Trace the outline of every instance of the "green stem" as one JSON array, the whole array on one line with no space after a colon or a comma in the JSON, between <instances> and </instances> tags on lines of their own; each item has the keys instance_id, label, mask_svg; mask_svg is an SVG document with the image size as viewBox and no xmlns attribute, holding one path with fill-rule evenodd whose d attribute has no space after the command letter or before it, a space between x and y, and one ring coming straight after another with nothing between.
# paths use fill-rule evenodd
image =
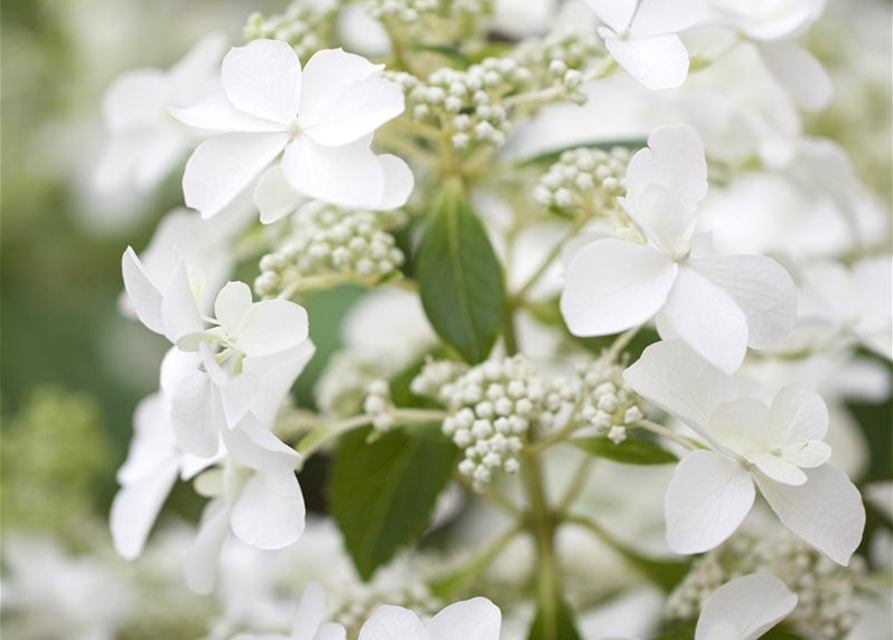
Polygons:
<instances>
[{"instance_id":1,"label":"green stem","mask_svg":"<svg viewBox=\"0 0 893 640\"><path fill-rule=\"evenodd\" d=\"M521 302L531 290L545 274L554 262L560 255L567 242L577 235L590 219L587 217L581 217L574 221L567 234L554 245L537 269L514 295L513 299Z\"/></svg>"},{"instance_id":2,"label":"green stem","mask_svg":"<svg viewBox=\"0 0 893 640\"><path fill-rule=\"evenodd\" d=\"M636 427L642 428L655 434L670 440L688 449L693 450L704 449L704 446L691 439L680 435L666 427L646 419L642 419L635 423Z\"/></svg>"},{"instance_id":3,"label":"green stem","mask_svg":"<svg viewBox=\"0 0 893 640\"><path fill-rule=\"evenodd\" d=\"M482 572L488 568L492 563L505 549L510 542L523 530L523 526L518 523L502 534L493 539L482 551L457 570L434 581L431 585L432 592L441 597L449 600L453 594L461 593L474 584Z\"/></svg>"},{"instance_id":4,"label":"green stem","mask_svg":"<svg viewBox=\"0 0 893 640\"><path fill-rule=\"evenodd\" d=\"M530 502L531 516L529 525L535 538L537 547L538 569L536 576L537 599L540 604L547 628L554 628L554 620L558 613L554 610L555 594L559 592L558 585L558 577L555 563L554 544L555 521L554 516L548 505L542 474L538 460L534 454L526 451L523 456L522 474Z\"/></svg>"},{"instance_id":5,"label":"green stem","mask_svg":"<svg viewBox=\"0 0 893 640\"><path fill-rule=\"evenodd\" d=\"M578 498L585 486L595 461L595 459L587 455L583 459L580 463L573 477L567 487L564 494L560 500L556 510L561 518Z\"/></svg>"}]
</instances>

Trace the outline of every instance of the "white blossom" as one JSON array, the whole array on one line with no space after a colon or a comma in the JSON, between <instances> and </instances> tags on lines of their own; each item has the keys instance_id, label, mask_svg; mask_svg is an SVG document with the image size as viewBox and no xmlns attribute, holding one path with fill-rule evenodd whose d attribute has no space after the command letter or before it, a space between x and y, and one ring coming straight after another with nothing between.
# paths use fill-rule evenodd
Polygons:
<instances>
[{"instance_id":1,"label":"white blossom","mask_svg":"<svg viewBox=\"0 0 893 640\"><path fill-rule=\"evenodd\" d=\"M753 506L756 486L784 525L838 564L846 565L861 540L866 515L859 492L843 472L827 462L831 450L822 441L828 427L828 412L819 394L795 384L784 388L768 404L751 382L727 375L700 358L680 341L668 341L649 346L641 358L624 373L625 381L642 396L685 422L710 444L711 450L698 450L685 457L676 469L665 498L667 541L673 551L688 554L706 551L720 544L738 528Z\"/></svg>"},{"instance_id":2,"label":"white blossom","mask_svg":"<svg viewBox=\"0 0 893 640\"><path fill-rule=\"evenodd\" d=\"M170 108L190 106L219 85L214 71L223 53L225 41L221 35L212 35L198 43L183 59L167 71L151 68L131 70L117 77L108 89L103 99L102 110L104 124L111 137L95 170L94 179L98 189L107 190L131 184L143 193L153 188L170 172L185 153L197 143L196 134L172 118L168 112Z\"/></svg>"},{"instance_id":3,"label":"white blossom","mask_svg":"<svg viewBox=\"0 0 893 640\"><path fill-rule=\"evenodd\" d=\"M472 638L483 640L498 640L501 626L501 614L499 608L485 598L476 598L450 605L438 613L425 625L416 614L405 608L387 605L380 607L361 629L358 640L465 640Z\"/></svg>"},{"instance_id":4,"label":"white blossom","mask_svg":"<svg viewBox=\"0 0 893 640\"><path fill-rule=\"evenodd\" d=\"M189 108L171 110L175 117L193 127L221 132L199 146L188 161L183 179L185 203L208 217L215 215L263 173L254 193L265 223L292 212L300 197L315 198L337 205L361 208L392 208L405 202L412 187L412 174L404 162L394 156L375 156L370 147L375 129L404 111L403 95L400 89L380 76L381 68L361 57L336 49L318 51L303 69L293 48L283 41L259 39L230 51L224 59L221 74L222 91Z\"/></svg>"},{"instance_id":5,"label":"white blossom","mask_svg":"<svg viewBox=\"0 0 893 640\"><path fill-rule=\"evenodd\" d=\"M709 256L704 236L694 236L697 206L707 193L707 171L703 147L697 132L688 125L659 127L649 138L649 148L639 151L631 161L626 175L627 193L623 206L651 243L644 245L613 239L599 239L578 252L569 266L566 286L561 299L561 310L572 333L583 336L610 335L640 325L655 317L661 337L678 337L726 373L734 372L742 364L748 346L767 349L781 341L796 321L796 292L792 278L778 263L766 257L746 255Z\"/></svg>"},{"instance_id":6,"label":"white blossom","mask_svg":"<svg viewBox=\"0 0 893 640\"><path fill-rule=\"evenodd\" d=\"M330 622L322 623L326 608L326 601L324 591L318 583L312 582L305 587L301 598L294 616L291 635L269 635L241 634L235 637L234 640L344 640L346 636L346 631L342 625Z\"/></svg>"}]
</instances>

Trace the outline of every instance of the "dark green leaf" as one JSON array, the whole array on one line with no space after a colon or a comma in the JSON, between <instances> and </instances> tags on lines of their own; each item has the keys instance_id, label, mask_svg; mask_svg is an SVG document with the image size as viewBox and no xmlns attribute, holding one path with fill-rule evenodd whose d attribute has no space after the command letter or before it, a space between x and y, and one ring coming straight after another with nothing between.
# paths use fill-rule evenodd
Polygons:
<instances>
[{"instance_id":1,"label":"dark green leaf","mask_svg":"<svg viewBox=\"0 0 893 640\"><path fill-rule=\"evenodd\" d=\"M657 465L674 463L679 460L674 454L661 447L655 442L639 438L630 438L618 444L605 437L590 437L588 438L577 438L570 440L577 447L595 456L626 464L645 465Z\"/></svg>"},{"instance_id":2,"label":"dark green leaf","mask_svg":"<svg viewBox=\"0 0 893 640\"><path fill-rule=\"evenodd\" d=\"M528 636L528 640L581 640L581 637L574 623L574 614L562 595L557 591L550 596L545 598L541 596L537 604L536 615Z\"/></svg>"},{"instance_id":3,"label":"dark green leaf","mask_svg":"<svg viewBox=\"0 0 893 640\"><path fill-rule=\"evenodd\" d=\"M412 42L411 48L421 51L425 51L437 54L446 58L452 62L455 67L463 69L467 68L470 63L464 54L460 51L452 47L441 45L434 45L417 42Z\"/></svg>"},{"instance_id":4,"label":"dark green leaf","mask_svg":"<svg viewBox=\"0 0 893 640\"><path fill-rule=\"evenodd\" d=\"M526 159L521 164L525 166L540 164L550 164L558 161L560 157L565 151L581 148L587 148L607 150L617 147L625 147L633 151L643 148L647 146L647 138L619 138L613 139L601 140L571 145L538 154Z\"/></svg>"},{"instance_id":5,"label":"dark green leaf","mask_svg":"<svg viewBox=\"0 0 893 640\"><path fill-rule=\"evenodd\" d=\"M437 497L449 482L458 461L458 450L439 431L438 425L396 430L384 435L371 444L366 444L371 429L357 430L344 437L335 453L329 490L332 513L344 537L345 544L361 577L367 581L378 567L388 562L399 549L415 541L429 522Z\"/></svg>"},{"instance_id":6,"label":"dark green leaf","mask_svg":"<svg viewBox=\"0 0 893 640\"><path fill-rule=\"evenodd\" d=\"M635 362L641 355L645 348L659 340L659 336L655 330L647 327L640 330L633 338L623 351L629 356L629 363ZM574 341L582 346L589 351L597 355L606 349L610 348L613 343L617 338L619 334L598 337L592 338L586 338L571 336Z\"/></svg>"},{"instance_id":7,"label":"dark green leaf","mask_svg":"<svg viewBox=\"0 0 893 640\"><path fill-rule=\"evenodd\" d=\"M430 322L442 339L455 348L468 363L478 363L487 357L499 333L505 310L505 292L501 267L480 221L469 208L463 186L459 181L450 181L444 188L439 198L420 250L418 262L418 277L422 302Z\"/></svg>"}]
</instances>

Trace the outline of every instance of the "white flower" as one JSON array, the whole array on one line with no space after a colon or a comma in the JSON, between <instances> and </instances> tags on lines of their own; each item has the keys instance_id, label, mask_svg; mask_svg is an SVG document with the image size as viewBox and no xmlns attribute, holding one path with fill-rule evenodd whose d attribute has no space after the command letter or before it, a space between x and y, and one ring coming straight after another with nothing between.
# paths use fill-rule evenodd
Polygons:
<instances>
[{"instance_id":1,"label":"white flower","mask_svg":"<svg viewBox=\"0 0 893 640\"><path fill-rule=\"evenodd\" d=\"M825 107L833 95L833 85L828 75L815 57L804 48L793 44L789 41L804 34L824 11L825 0L760 0L749 2L737 2L733 0L710 0L709 5L721 23L733 28L757 44L766 67L785 88L806 108L815 110Z\"/></svg>"},{"instance_id":2,"label":"white flower","mask_svg":"<svg viewBox=\"0 0 893 640\"><path fill-rule=\"evenodd\" d=\"M561 312L574 335L591 336L609 335L635 327L657 316L657 327L663 338L680 337L702 356L729 374L740 368L748 346L763 350L779 343L796 322L796 288L786 270L770 258L752 255L705 256L703 236L693 238L697 206L707 192L707 170L702 143L696 131L687 125L659 127L649 138L649 147L635 154L626 173L627 195L621 203L651 243L646 246L614 239L599 239L578 252L569 266L566 286L561 299Z\"/></svg>"},{"instance_id":3,"label":"white flower","mask_svg":"<svg viewBox=\"0 0 893 640\"><path fill-rule=\"evenodd\" d=\"M190 126L222 132L199 146L188 161L183 180L186 205L199 210L204 218L215 215L245 189L281 155L281 162L272 166L256 185L255 198L265 221L271 221L291 211L297 194L347 207L374 209L403 205L412 187L412 173L403 161L393 156L375 156L370 147L375 129L404 111L403 91L379 75L383 67L338 49L319 50L302 69L295 51L284 41L256 40L245 46L234 48L224 58L221 74L223 91L190 108L171 110L175 117Z\"/></svg>"},{"instance_id":4,"label":"white flower","mask_svg":"<svg viewBox=\"0 0 893 640\"><path fill-rule=\"evenodd\" d=\"M501 626L501 612L492 602L485 598L475 598L450 605L434 616L427 624L423 624L415 613L405 608L387 605L379 608L360 630L359 640L498 640Z\"/></svg>"},{"instance_id":5,"label":"white flower","mask_svg":"<svg viewBox=\"0 0 893 640\"><path fill-rule=\"evenodd\" d=\"M95 171L94 179L98 188L109 190L131 183L141 191L147 191L157 185L195 143L195 134L173 119L168 112L169 108L190 106L218 86L215 71L223 53L225 41L221 35L214 35L200 42L179 62L166 72L156 69L139 69L126 72L114 80L103 98L102 111L104 123L111 137Z\"/></svg>"},{"instance_id":6,"label":"white flower","mask_svg":"<svg viewBox=\"0 0 893 640\"><path fill-rule=\"evenodd\" d=\"M866 517L860 493L841 470L826 462L831 450L822 441L828 427L828 412L820 396L796 384L781 389L768 406L752 396L759 394L750 380L729 376L698 357L680 341L668 341L649 346L638 361L625 372L624 379L637 393L685 422L711 444L712 450L699 450L686 456L678 465L664 499L668 545L674 552L687 554L704 552L719 545L735 531L751 509L755 498L755 484L785 526L834 561L845 566L861 540Z\"/></svg>"},{"instance_id":7,"label":"white flower","mask_svg":"<svg viewBox=\"0 0 893 640\"><path fill-rule=\"evenodd\" d=\"M240 634L233 640L344 640L346 636L346 630L342 625L335 623L321 623L325 611L326 604L324 591L318 583L308 583L304 590L293 620L292 634L288 635L270 635Z\"/></svg>"},{"instance_id":8,"label":"white flower","mask_svg":"<svg viewBox=\"0 0 893 640\"><path fill-rule=\"evenodd\" d=\"M837 263L822 263L813 265L806 270L803 318L830 324L840 332L853 337L867 348L888 359L893 360L893 256L886 255L860 260L849 269Z\"/></svg>"},{"instance_id":9,"label":"white flower","mask_svg":"<svg viewBox=\"0 0 893 640\"><path fill-rule=\"evenodd\" d=\"M679 87L687 77L690 62L688 53L678 34L682 31L702 21L706 14L703 0L584 0L594 11L604 25L598 30L607 48L616 61L646 88L654 90Z\"/></svg>"},{"instance_id":10,"label":"white flower","mask_svg":"<svg viewBox=\"0 0 893 640\"><path fill-rule=\"evenodd\" d=\"M793 611L799 600L780 579L768 574L751 574L728 582L711 594L704 604L696 626L694 640L757 640ZM604 640L625 640L620 638Z\"/></svg>"},{"instance_id":11,"label":"white flower","mask_svg":"<svg viewBox=\"0 0 893 640\"><path fill-rule=\"evenodd\" d=\"M172 420L177 443L186 451L205 458L217 452L221 432L235 427L250 410L268 428L286 392L312 355L313 347L308 338L308 320L304 308L285 300L269 300L253 303L250 288L244 283L230 282L218 293L214 306L216 318L208 330L198 311L196 299L185 264L178 258L168 282L153 282L132 249L128 248L122 259L125 288L137 316L146 327L165 336L180 350L180 357L170 356L162 367L162 385L172 402Z\"/></svg>"}]
</instances>

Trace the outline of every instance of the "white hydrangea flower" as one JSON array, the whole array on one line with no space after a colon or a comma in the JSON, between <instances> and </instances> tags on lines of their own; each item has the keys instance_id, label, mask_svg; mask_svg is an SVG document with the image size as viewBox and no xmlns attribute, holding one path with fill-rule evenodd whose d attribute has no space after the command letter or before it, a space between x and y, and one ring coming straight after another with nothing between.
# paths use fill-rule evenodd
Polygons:
<instances>
[{"instance_id":1,"label":"white hydrangea flower","mask_svg":"<svg viewBox=\"0 0 893 640\"><path fill-rule=\"evenodd\" d=\"M797 604L798 599L781 580L769 574L753 574L730 581L718 589L707 599L697 623L694 640L756 640L761 637L793 611ZM624 640L622 637L604 640Z\"/></svg>"},{"instance_id":2,"label":"white hydrangea flower","mask_svg":"<svg viewBox=\"0 0 893 640\"><path fill-rule=\"evenodd\" d=\"M649 138L649 147L638 152L631 161L626 176L627 195L622 204L650 242L647 246L615 239L599 239L577 252L568 269L566 286L561 299L561 311L570 330L580 336L612 335L644 323L656 316L658 329L663 338L680 337L703 357L727 373L737 371L744 359L748 346L762 350L777 345L794 326L796 319L796 290L792 278L782 266L768 257L749 255L707 256L704 236L694 236L697 206L707 193L707 169L702 141L693 127L682 125L657 128Z\"/></svg>"},{"instance_id":3,"label":"white hydrangea flower","mask_svg":"<svg viewBox=\"0 0 893 640\"><path fill-rule=\"evenodd\" d=\"M840 332L853 337L867 348L888 359L893 360L893 256L888 255L860 260L849 269L837 263L826 262L813 265L806 270L803 296L805 304L802 317L829 324Z\"/></svg>"},{"instance_id":4,"label":"white hydrangea flower","mask_svg":"<svg viewBox=\"0 0 893 640\"><path fill-rule=\"evenodd\" d=\"M189 126L221 132L197 147L186 166L183 182L186 205L199 210L204 218L215 215L251 184L281 156L281 162L273 165L256 185L255 198L266 223L293 211L298 194L347 207L374 209L403 205L412 187L412 174L405 162L393 156L375 156L370 147L375 129L404 112L403 91L380 76L383 67L337 48L318 51L303 68L293 48L285 42L261 39L231 50L224 59L221 72L222 91L189 108L172 110L173 115Z\"/></svg>"},{"instance_id":5,"label":"white hydrangea flower","mask_svg":"<svg viewBox=\"0 0 893 640\"><path fill-rule=\"evenodd\" d=\"M724 542L738 527L753 507L756 485L785 527L839 564L846 566L862 538L865 514L860 493L843 472L827 462L831 452L823 440L828 427L828 411L819 395L796 384L780 390L769 405L754 395L762 395L747 379L730 376L704 361L679 340L652 344L624 374L625 381L643 397L682 420L710 444L713 450L698 450L685 457L677 467L664 499L668 545L674 552L688 554L704 552Z\"/></svg>"},{"instance_id":6,"label":"white hydrangea flower","mask_svg":"<svg viewBox=\"0 0 893 640\"><path fill-rule=\"evenodd\" d=\"M202 40L179 62L167 71L149 68L132 70L117 77L109 87L103 99L102 113L105 126L111 137L95 170L94 179L96 186L104 191L131 184L140 191L148 191L157 185L196 142L196 134L172 118L168 112L170 108L190 106L219 85L215 71L223 54L225 43L224 37L218 34Z\"/></svg>"},{"instance_id":7,"label":"white hydrangea flower","mask_svg":"<svg viewBox=\"0 0 893 640\"><path fill-rule=\"evenodd\" d=\"M329 622L323 624L322 620L326 610L326 601L325 594L319 583L312 582L305 587L301 598L294 616L291 635L282 635L266 634L262 635L252 634L240 634L232 640L344 640L346 636L346 630L341 624Z\"/></svg>"},{"instance_id":8,"label":"white hydrangea flower","mask_svg":"<svg viewBox=\"0 0 893 640\"><path fill-rule=\"evenodd\" d=\"M478 640L498 640L501 626L501 612L490 600L480 597L450 605L434 616L427 624L423 623L415 613L405 608L387 605L380 607L370 619L361 628L358 640L467 640L471 638Z\"/></svg>"},{"instance_id":9,"label":"white hydrangea flower","mask_svg":"<svg viewBox=\"0 0 893 640\"><path fill-rule=\"evenodd\" d=\"M690 63L688 52L678 34L702 21L707 15L704 0L585 0L597 15L603 24L599 31L609 52L620 65L646 88L655 90L679 87L686 79Z\"/></svg>"},{"instance_id":10,"label":"white hydrangea flower","mask_svg":"<svg viewBox=\"0 0 893 640\"><path fill-rule=\"evenodd\" d=\"M824 11L826 0L762 0L744 3L733 0L709 0L709 6L718 22L732 28L757 44L761 56L768 70L794 97L802 106L816 111L827 105L833 94L833 85L830 78L818 60L807 49L789 42L805 33Z\"/></svg>"}]
</instances>

